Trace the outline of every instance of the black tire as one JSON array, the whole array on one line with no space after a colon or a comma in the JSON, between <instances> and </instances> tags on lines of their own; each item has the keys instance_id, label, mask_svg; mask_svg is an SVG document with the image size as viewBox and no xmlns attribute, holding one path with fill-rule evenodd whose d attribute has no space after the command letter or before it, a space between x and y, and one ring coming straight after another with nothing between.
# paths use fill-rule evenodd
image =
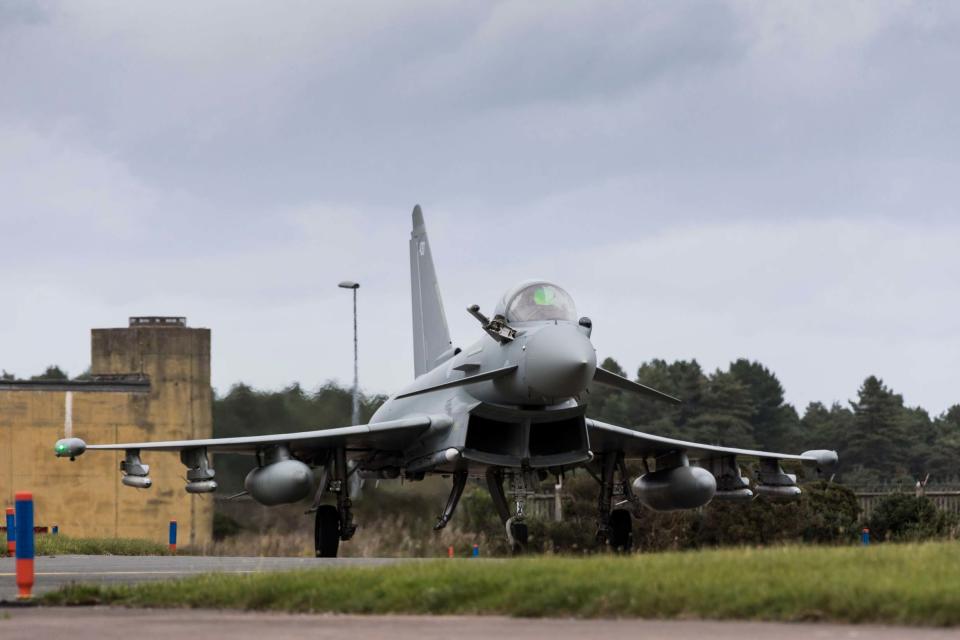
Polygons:
<instances>
[{"instance_id":1,"label":"black tire","mask_svg":"<svg viewBox=\"0 0 960 640\"><path fill-rule=\"evenodd\" d=\"M321 505L315 513L315 551L316 557L333 558L337 557L340 538L340 520L337 507L333 505Z\"/></svg>"},{"instance_id":2,"label":"black tire","mask_svg":"<svg viewBox=\"0 0 960 640\"><path fill-rule=\"evenodd\" d=\"M633 547L633 536L632 517L629 511L625 509L616 509L611 512L609 522L609 545L615 552L630 553Z\"/></svg>"},{"instance_id":3,"label":"black tire","mask_svg":"<svg viewBox=\"0 0 960 640\"><path fill-rule=\"evenodd\" d=\"M511 532L513 539L513 554L522 554L527 550L528 544L528 527L526 523L522 522L511 523Z\"/></svg>"}]
</instances>

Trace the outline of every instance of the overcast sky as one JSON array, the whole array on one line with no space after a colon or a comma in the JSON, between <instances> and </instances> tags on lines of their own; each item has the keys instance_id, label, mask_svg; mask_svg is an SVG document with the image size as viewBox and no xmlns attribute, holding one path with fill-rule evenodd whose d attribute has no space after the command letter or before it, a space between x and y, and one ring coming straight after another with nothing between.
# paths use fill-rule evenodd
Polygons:
<instances>
[{"instance_id":1,"label":"overcast sky","mask_svg":"<svg viewBox=\"0 0 960 640\"><path fill-rule=\"evenodd\" d=\"M614 356L632 374L645 359L696 359L709 371L742 356L761 361L778 375L792 403L847 401L869 373L935 414L960 401L960 4L948 2L423 2L41 2L1 0L0 22L0 367L25 376L56 362L76 375L89 365L89 328L125 325L129 315L182 315L213 332L213 385L223 393L237 380L272 389L298 380L308 387L352 377L351 298L336 282L360 281L361 385L369 392L390 392L412 377L407 243L412 205L422 203L454 339L461 346L479 337L479 326L463 309L474 302L489 312L503 290L522 278L545 277L568 289L593 324L599 357Z\"/></svg>"}]
</instances>

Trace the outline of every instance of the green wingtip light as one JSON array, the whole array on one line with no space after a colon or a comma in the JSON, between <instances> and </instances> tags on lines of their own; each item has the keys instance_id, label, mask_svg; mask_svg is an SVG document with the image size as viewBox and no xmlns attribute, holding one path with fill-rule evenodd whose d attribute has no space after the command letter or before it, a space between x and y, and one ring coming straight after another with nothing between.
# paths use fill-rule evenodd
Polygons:
<instances>
[{"instance_id":1,"label":"green wingtip light","mask_svg":"<svg viewBox=\"0 0 960 640\"><path fill-rule=\"evenodd\" d=\"M70 457L71 459L83 453L86 447L85 443L79 438L59 439L54 446L54 452L57 457Z\"/></svg>"}]
</instances>

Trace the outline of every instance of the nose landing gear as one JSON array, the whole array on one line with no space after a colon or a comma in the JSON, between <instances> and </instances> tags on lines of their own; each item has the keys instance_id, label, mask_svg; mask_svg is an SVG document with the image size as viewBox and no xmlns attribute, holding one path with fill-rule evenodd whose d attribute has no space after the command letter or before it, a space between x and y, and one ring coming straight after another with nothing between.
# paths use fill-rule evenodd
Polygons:
<instances>
[{"instance_id":1,"label":"nose landing gear","mask_svg":"<svg viewBox=\"0 0 960 640\"><path fill-rule=\"evenodd\" d=\"M514 499L514 513L511 514L503 487L504 475L504 469L489 467L486 476L489 491L495 507L504 525L509 543L514 554L523 553L528 548L529 531L525 519L525 504L527 499L534 494L537 484L531 471L526 469L510 473L511 487Z\"/></svg>"}]
</instances>

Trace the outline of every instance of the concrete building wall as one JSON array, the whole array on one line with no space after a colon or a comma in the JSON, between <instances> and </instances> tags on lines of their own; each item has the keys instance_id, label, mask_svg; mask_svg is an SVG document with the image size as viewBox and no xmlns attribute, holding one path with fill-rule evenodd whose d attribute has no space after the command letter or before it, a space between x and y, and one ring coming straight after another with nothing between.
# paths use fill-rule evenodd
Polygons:
<instances>
[{"instance_id":1,"label":"concrete building wall","mask_svg":"<svg viewBox=\"0 0 960 640\"><path fill-rule=\"evenodd\" d=\"M209 495L189 495L183 490L185 470L176 453L143 454L143 461L151 467L152 488L142 491L121 485L119 467L123 452L89 451L74 462L53 457L53 445L58 438L71 435L84 439L88 444L212 437L212 394L210 384L210 332L206 329L194 329L183 326L133 326L128 328L92 330L92 381L82 383L0 384L0 499L12 505L14 491L33 490L38 525L58 524L64 534L78 536L117 536L165 541L169 519L178 520L181 544L202 544L211 540L214 499ZM117 374L135 374L122 383Z\"/></svg>"}]
</instances>

